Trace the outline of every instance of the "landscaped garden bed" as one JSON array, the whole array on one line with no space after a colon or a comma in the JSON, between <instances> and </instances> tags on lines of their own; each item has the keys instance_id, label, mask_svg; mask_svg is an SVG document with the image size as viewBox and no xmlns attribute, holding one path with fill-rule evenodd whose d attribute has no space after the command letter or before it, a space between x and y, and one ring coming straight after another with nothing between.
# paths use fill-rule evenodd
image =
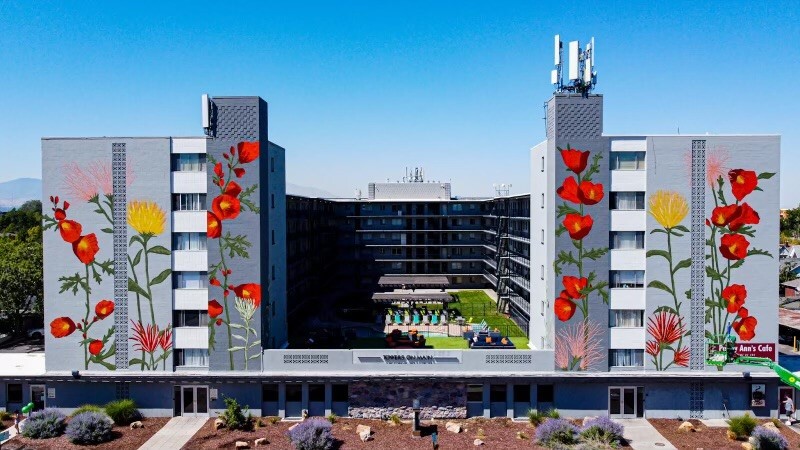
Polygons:
<instances>
[{"instance_id":1,"label":"landscaped garden bed","mask_svg":"<svg viewBox=\"0 0 800 450\"><path fill-rule=\"evenodd\" d=\"M71 443L67 435L46 439L30 439L19 435L3 445L3 450L46 450L57 449L76 450L90 448L96 449L119 450L137 449L165 425L169 418L145 418L140 420L145 427L131 430L129 426L113 426L112 430L113 440L93 446L80 445Z\"/></svg>"},{"instance_id":2,"label":"landscaped garden bed","mask_svg":"<svg viewBox=\"0 0 800 450\"><path fill-rule=\"evenodd\" d=\"M727 435L728 427L707 427L698 420L690 420L696 431L682 431L678 428L684 421L672 419L647 419L657 429L662 436L678 449L689 449L694 450L698 448L721 450L742 450L742 444L748 439L734 440L729 439ZM800 445L800 434L783 425L776 430L788 441L790 449L797 449ZM763 424L770 421L757 419L758 424Z\"/></svg>"}]
</instances>

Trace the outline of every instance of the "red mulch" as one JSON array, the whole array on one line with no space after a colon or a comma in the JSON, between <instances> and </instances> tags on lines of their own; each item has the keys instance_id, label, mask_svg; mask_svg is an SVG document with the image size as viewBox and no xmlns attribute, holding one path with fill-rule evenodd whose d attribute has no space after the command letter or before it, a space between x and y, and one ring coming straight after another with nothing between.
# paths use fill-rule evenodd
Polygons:
<instances>
[{"instance_id":1,"label":"red mulch","mask_svg":"<svg viewBox=\"0 0 800 450\"><path fill-rule=\"evenodd\" d=\"M679 449L689 449L694 450L700 448L720 450L742 450L742 441L733 441L728 439L726 433L727 427L707 427L697 420L688 420L695 426L696 432L680 432L678 428L682 421L671 419L647 419L670 443ZM789 441L789 448L798 448L800 444L800 435L783 425L778 431ZM759 420L760 423L764 423L768 420Z\"/></svg>"},{"instance_id":2,"label":"red mulch","mask_svg":"<svg viewBox=\"0 0 800 450\"><path fill-rule=\"evenodd\" d=\"M82 446L71 443L66 435L49 439L29 439L19 435L3 445L3 450L48 450L52 449L65 450L79 450L88 448L110 450L120 450L137 449L167 423L170 418L146 418L142 420L144 427L132 430L127 426L113 426L114 440L95 446Z\"/></svg>"},{"instance_id":3,"label":"red mulch","mask_svg":"<svg viewBox=\"0 0 800 450\"><path fill-rule=\"evenodd\" d=\"M532 440L536 429L525 422L513 422L507 419L473 419L452 420L461 424L465 431L456 435L445 430L446 419L433 422L423 422L423 427L432 424L437 425L439 450L461 450L474 447L473 442L477 437L485 442L484 448L505 450L524 449L544 450L544 448L534 444ZM378 420L339 418L333 426L334 437L339 441L339 450L409 450L432 448L432 441L430 435L420 438L412 437L410 422L397 425ZM266 437L270 444L265 448L284 449L292 449L286 434L288 428L299 422L281 422L274 424L269 424L250 432L243 431L213 430L213 418L182 448L186 450L205 449L233 449L236 441L246 441L253 447L256 438ZM371 426L373 439L367 442L361 442L355 430L358 424ZM517 432L523 432L528 438L517 439ZM478 436L481 429L483 434Z\"/></svg>"}]
</instances>

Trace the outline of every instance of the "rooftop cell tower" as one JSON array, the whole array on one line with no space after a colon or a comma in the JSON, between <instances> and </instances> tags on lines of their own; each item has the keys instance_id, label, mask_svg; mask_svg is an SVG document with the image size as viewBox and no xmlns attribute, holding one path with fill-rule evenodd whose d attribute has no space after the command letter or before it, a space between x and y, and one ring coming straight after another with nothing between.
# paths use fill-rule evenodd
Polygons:
<instances>
[{"instance_id":1,"label":"rooftop cell tower","mask_svg":"<svg viewBox=\"0 0 800 450\"><path fill-rule=\"evenodd\" d=\"M570 41L568 52L569 61L568 74L568 81L566 85L563 81L563 43L561 42L560 35L555 35L554 44L554 63L555 67L551 73L551 82L555 87L555 92L558 93L568 92L579 93L585 97L593 90L597 82L597 73L594 68L595 60L595 44L594 37L591 38L585 49L581 49L579 41Z\"/></svg>"}]
</instances>

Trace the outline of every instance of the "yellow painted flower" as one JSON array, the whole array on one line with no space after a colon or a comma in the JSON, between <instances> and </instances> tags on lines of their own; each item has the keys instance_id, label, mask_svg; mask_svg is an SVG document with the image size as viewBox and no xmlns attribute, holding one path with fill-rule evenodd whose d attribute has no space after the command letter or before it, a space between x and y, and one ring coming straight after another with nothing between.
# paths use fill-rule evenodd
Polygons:
<instances>
[{"instance_id":1,"label":"yellow painted flower","mask_svg":"<svg viewBox=\"0 0 800 450\"><path fill-rule=\"evenodd\" d=\"M689 212L688 204L685 198L679 192L659 190L649 197L649 212L659 224L666 228L673 228L681 223Z\"/></svg>"},{"instance_id":2,"label":"yellow painted flower","mask_svg":"<svg viewBox=\"0 0 800 450\"><path fill-rule=\"evenodd\" d=\"M143 235L157 235L163 233L165 222L165 213L155 202L143 201L134 201L128 204L128 224L139 233Z\"/></svg>"}]
</instances>

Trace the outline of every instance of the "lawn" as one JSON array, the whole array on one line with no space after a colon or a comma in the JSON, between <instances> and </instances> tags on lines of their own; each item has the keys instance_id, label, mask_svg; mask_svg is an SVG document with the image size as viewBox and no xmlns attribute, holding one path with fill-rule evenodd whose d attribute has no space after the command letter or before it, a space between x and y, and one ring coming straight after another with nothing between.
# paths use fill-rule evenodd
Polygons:
<instances>
[{"instance_id":1,"label":"lawn","mask_svg":"<svg viewBox=\"0 0 800 450\"><path fill-rule=\"evenodd\" d=\"M466 340L460 337L426 337L426 348L431 349L469 349L468 344ZM380 337L373 338L361 338L351 341L350 347L353 349L387 349L385 339Z\"/></svg>"},{"instance_id":2,"label":"lawn","mask_svg":"<svg viewBox=\"0 0 800 450\"><path fill-rule=\"evenodd\" d=\"M497 312L496 304L484 291L459 291L452 294L456 297L457 301L448 305L448 308L459 310L466 319L472 318L472 323L479 323L484 319L491 329L497 328L504 334L511 338L517 347L521 349L523 342L517 343L518 339L514 340L515 337L522 337L527 338L527 336L511 319L502 314Z\"/></svg>"}]
</instances>

